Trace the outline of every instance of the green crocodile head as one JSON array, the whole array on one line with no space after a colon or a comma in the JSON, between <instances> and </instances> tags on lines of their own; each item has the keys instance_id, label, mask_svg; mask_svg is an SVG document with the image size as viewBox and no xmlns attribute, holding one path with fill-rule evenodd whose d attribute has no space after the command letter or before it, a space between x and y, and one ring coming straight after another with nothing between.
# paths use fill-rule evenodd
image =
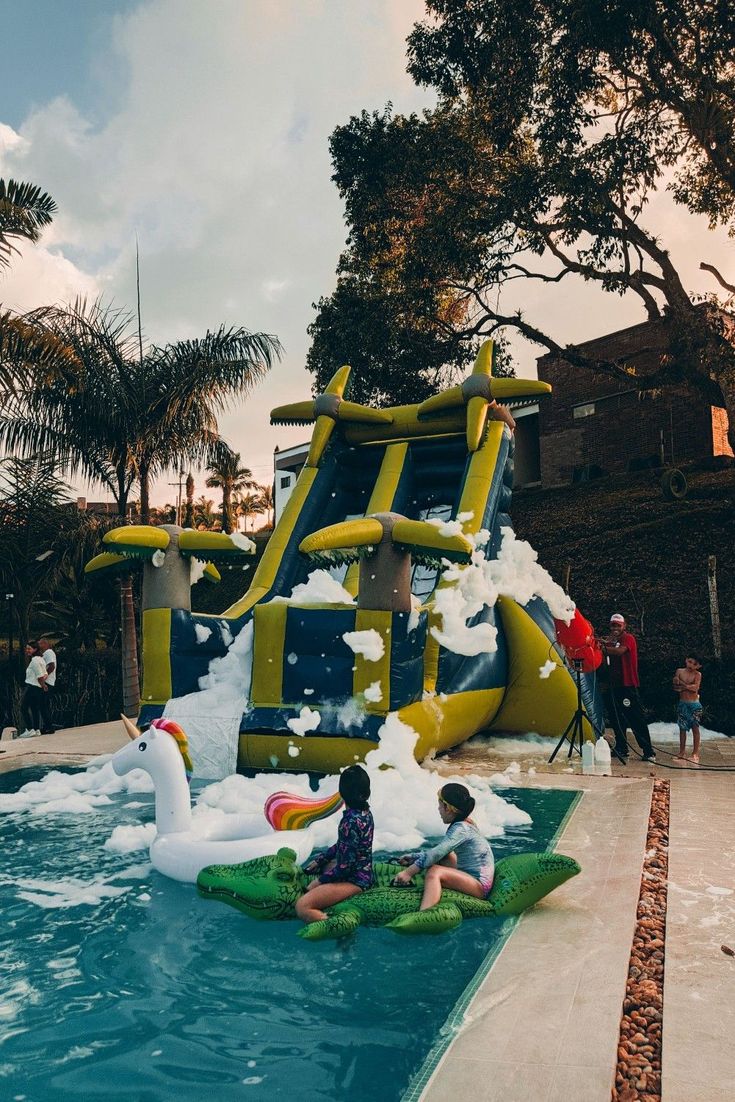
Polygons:
<instances>
[{"instance_id":1,"label":"green crocodile head","mask_svg":"<svg viewBox=\"0 0 735 1102\"><path fill-rule=\"evenodd\" d=\"M206 898L219 900L230 904L254 919L286 919L295 917L295 903L306 887L308 878L297 864L295 851L283 847L274 855L260 857L236 865L214 865L204 868L197 877L198 894Z\"/></svg>"}]
</instances>

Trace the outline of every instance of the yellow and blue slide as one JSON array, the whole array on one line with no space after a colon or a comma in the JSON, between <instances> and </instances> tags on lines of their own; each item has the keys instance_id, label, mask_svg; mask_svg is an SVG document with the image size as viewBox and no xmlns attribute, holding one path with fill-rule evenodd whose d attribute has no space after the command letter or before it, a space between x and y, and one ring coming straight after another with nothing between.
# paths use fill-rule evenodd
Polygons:
<instances>
[{"instance_id":1,"label":"yellow and blue slide","mask_svg":"<svg viewBox=\"0 0 735 1102\"><path fill-rule=\"evenodd\" d=\"M248 552L241 539L169 526L127 526L106 535L107 550L88 563L88 571L126 569L138 559L144 563L142 630L143 681L140 725L159 717L169 699L195 692L212 659L225 654L234 637L253 622L251 700L240 726L238 768L290 768L332 773L374 749L389 711L418 732L417 758L453 747L480 731L531 732L558 738L576 709L576 685L557 646L552 613L539 597L523 605L506 596L482 608L469 622L497 628L496 646L468 656L442 647L431 629L442 626L436 598L452 581L442 577L444 563L469 564L478 532L490 532L483 553L488 560L497 557L504 527L509 529L514 440L502 421L493 418L496 400L545 394L551 387L539 381L492 376L493 346L489 340L480 350L472 373L463 383L416 405L374 409L345 399L350 368L340 368L322 396L272 410L272 423L314 424L308 458L244 596L218 617L190 612L191 559L206 562L205 577L217 581L216 563L239 561ZM287 598L317 565L343 570L342 584L355 603L297 604ZM601 718L593 680L584 675L585 737L591 737ZM372 653L354 653L343 636L372 629L383 643ZM301 736L287 726L306 706L320 713L319 727ZM544 679L538 672L550 659L560 668ZM353 697L360 707L342 707ZM460 517L462 525L440 524Z\"/></svg>"}]
</instances>

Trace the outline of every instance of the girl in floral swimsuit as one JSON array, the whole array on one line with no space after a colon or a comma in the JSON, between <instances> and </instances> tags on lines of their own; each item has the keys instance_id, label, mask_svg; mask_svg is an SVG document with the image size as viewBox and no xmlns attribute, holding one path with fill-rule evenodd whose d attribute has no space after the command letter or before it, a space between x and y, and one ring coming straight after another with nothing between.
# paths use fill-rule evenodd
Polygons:
<instances>
[{"instance_id":1,"label":"girl in floral swimsuit","mask_svg":"<svg viewBox=\"0 0 735 1102\"><path fill-rule=\"evenodd\" d=\"M326 919L325 909L371 887L373 883L372 852L374 827L372 814L369 807L370 781L367 772L358 764L344 770L340 776L339 791L346 805L338 830L338 840L333 846L310 861L304 868L307 873L319 875L309 883L305 893L296 903L296 913L304 922L309 923Z\"/></svg>"}]
</instances>

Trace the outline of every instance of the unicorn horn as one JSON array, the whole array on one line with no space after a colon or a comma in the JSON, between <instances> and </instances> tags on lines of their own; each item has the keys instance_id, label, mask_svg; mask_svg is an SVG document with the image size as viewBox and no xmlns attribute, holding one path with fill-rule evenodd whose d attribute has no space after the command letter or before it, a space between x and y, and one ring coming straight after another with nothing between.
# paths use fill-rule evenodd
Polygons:
<instances>
[{"instance_id":1,"label":"unicorn horn","mask_svg":"<svg viewBox=\"0 0 735 1102\"><path fill-rule=\"evenodd\" d=\"M140 737L142 733L138 727L125 715L121 714L120 718L121 718L127 734L130 739L134 740Z\"/></svg>"}]
</instances>

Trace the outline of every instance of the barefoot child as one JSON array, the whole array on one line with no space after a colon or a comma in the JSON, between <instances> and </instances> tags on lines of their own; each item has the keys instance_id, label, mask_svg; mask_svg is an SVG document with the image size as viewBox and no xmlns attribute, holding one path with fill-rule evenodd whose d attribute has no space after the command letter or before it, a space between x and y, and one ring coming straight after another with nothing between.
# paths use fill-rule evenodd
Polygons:
<instances>
[{"instance_id":1,"label":"barefoot child","mask_svg":"<svg viewBox=\"0 0 735 1102\"><path fill-rule=\"evenodd\" d=\"M677 722L679 729L680 748L679 755L675 760L682 761L689 760L699 765L700 726L702 707L699 697L699 691L701 683L701 661L695 656L690 656L685 659L685 667L676 670L673 679L673 689L680 694L677 712ZM690 727L693 735L693 752L690 759L686 759L686 737Z\"/></svg>"},{"instance_id":2,"label":"barefoot child","mask_svg":"<svg viewBox=\"0 0 735 1102\"><path fill-rule=\"evenodd\" d=\"M425 869L426 873L420 910L425 910L439 902L444 886L484 900L493 885L494 859L491 847L474 822L469 817L476 804L465 785L450 783L443 786L439 794L439 813L443 822L449 824L444 840L431 849L405 856L400 861L409 865L393 879L397 886L408 885L415 874Z\"/></svg>"},{"instance_id":3,"label":"barefoot child","mask_svg":"<svg viewBox=\"0 0 735 1102\"><path fill-rule=\"evenodd\" d=\"M304 868L307 873L321 874L309 883L305 893L296 902L296 913L306 924L326 919L325 909L371 887L373 882L372 851L374 827L372 814L369 807L370 781L367 773L359 764L347 768L340 774L339 791L346 805L338 830L338 840L333 846L309 862Z\"/></svg>"}]
</instances>

